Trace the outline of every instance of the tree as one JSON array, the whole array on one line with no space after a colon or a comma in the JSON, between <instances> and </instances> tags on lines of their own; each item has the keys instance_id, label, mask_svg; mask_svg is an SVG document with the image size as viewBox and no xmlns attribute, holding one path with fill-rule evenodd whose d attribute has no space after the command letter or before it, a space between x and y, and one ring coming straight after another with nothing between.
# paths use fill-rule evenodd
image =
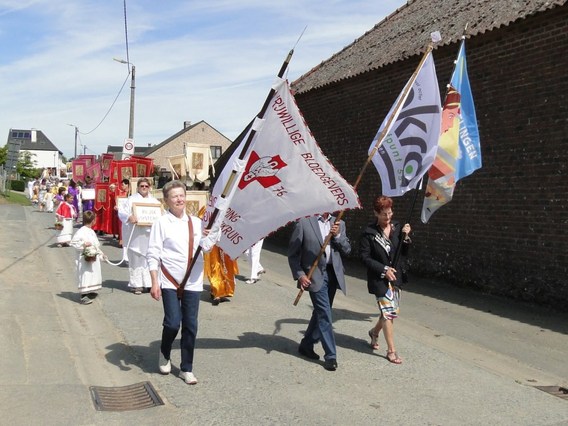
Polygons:
<instances>
[{"instance_id":1,"label":"tree","mask_svg":"<svg viewBox=\"0 0 568 426\"><path fill-rule=\"evenodd\" d=\"M6 146L0 148L0 165L5 165L7 160L8 148L8 144L4 145Z\"/></svg>"},{"instance_id":2,"label":"tree","mask_svg":"<svg viewBox=\"0 0 568 426\"><path fill-rule=\"evenodd\" d=\"M21 151L20 154L19 159L16 165L16 171L18 175L22 178L28 178L38 176L41 172L41 170L35 167L35 161L32 157L36 155L26 151ZM7 161L8 153L8 143L4 147L0 147L0 165L5 166Z\"/></svg>"},{"instance_id":3,"label":"tree","mask_svg":"<svg viewBox=\"0 0 568 426\"><path fill-rule=\"evenodd\" d=\"M32 154L28 151L24 151L20 153L20 157L16 167L17 173L23 178L28 178L37 176L42 172L35 167L35 160L33 160L32 155L35 156L35 154Z\"/></svg>"}]
</instances>

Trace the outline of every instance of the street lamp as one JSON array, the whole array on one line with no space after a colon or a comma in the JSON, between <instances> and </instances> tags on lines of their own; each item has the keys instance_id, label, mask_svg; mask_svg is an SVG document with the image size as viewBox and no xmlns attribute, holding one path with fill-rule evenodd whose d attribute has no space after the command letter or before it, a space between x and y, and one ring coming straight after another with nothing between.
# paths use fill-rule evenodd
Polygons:
<instances>
[{"instance_id":1,"label":"street lamp","mask_svg":"<svg viewBox=\"0 0 568 426\"><path fill-rule=\"evenodd\" d=\"M135 91L135 66L131 63L127 61L121 59L113 58L114 61L131 66L131 86L130 107L129 128L129 132L128 139L134 139L134 113Z\"/></svg>"},{"instance_id":2,"label":"street lamp","mask_svg":"<svg viewBox=\"0 0 568 426\"><path fill-rule=\"evenodd\" d=\"M66 124L73 127L74 127L74 159L78 158L77 157L77 150L78 132L78 127L72 124Z\"/></svg>"}]
</instances>

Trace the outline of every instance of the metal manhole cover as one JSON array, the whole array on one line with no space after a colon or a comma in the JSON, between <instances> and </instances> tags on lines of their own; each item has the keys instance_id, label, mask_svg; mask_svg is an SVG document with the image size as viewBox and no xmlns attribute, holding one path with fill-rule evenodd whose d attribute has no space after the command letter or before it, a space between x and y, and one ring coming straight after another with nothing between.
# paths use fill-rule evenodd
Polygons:
<instances>
[{"instance_id":1,"label":"metal manhole cover","mask_svg":"<svg viewBox=\"0 0 568 426\"><path fill-rule=\"evenodd\" d=\"M153 387L150 382L142 382L136 384L120 387L109 387L91 386L89 389L96 409L100 411L122 411L135 410L149 408L160 405L165 405Z\"/></svg>"},{"instance_id":2,"label":"metal manhole cover","mask_svg":"<svg viewBox=\"0 0 568 426\"><path fill-rule=\"evenodd\" d=\"M567 401L568 401L568 388L556 386L535 386L535 388L536 388L543 391L555 396L559 397Z\"/></svg>"}]
</instances>

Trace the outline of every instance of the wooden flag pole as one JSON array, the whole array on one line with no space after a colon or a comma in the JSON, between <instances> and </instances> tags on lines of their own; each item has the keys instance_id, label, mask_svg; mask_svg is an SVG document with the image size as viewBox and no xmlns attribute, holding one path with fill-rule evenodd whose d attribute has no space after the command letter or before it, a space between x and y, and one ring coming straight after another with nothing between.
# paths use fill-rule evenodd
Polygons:
<instances>
[{"instance_id":1,"label":"wooden flag pole","mask_svg":"<svg viewBox=\"0 0 568 426\"><path fill-rule=\"evenodd\" d=\"M380 134L372 150L361 169L353 187L356 191L364 173L383 141L394 119L401 107L416 79L428 55L433 49L433 43L430 42L421 60L404 89L402 94L399 98L392 113L389 117L386 124ZM308 280L310 280L313 273L317 267L319 261L332 237L331 233L326 237L317 257L310 268L307 275ZM297 305L304 292L303 288L300 289L293 303L294 307ZM344 211L340 211L334 223L337 224L341 221Z\"/></svg>"},{"instance_id":2,"label":"wooden flag pole","mask_svg":"<svg viewBox=\"0 0 568 426\"><path fill-rule=\"evenodd\" d=\"M325 239L320 250L316 259L311 266L308 272L307 276L308 280L310 280L319 263L319 261L324 252L332 237L332 233L330 232ZM300 289L293 303L294 306L296 306L303 294L304 290L305 289L301 288ZM340 211L334 223L335 224L339 223L343 215L344 211Z\"/></svg>"},{"instance_id":3,"label":"wooden flag pole","mask_svg":"<svg viewBox=\"0 0 568 426\"><path fill-rule=\"evenodd\" d=\"M417 201L418 195L420 191L417 189L414 194L414 198L405 223L410 223L411 217ZM398 246L393 259L391 266L396 269L400 256L402 244L402 237L401 241ZM453 69L450 78L450 83L446 86L446 90L444 99L443 106L445 106L449 92L451 84L451 79L455 72L457 61L455 61ZM463 44L465 40L468 24L467 22L461 37L462 41L461 43ZM422 179L419 188L426 184L426 186L428 181L428 177L426 173L426 180ZM401 237L405 236L401 228Z\"/></svg>"}]
</instances>

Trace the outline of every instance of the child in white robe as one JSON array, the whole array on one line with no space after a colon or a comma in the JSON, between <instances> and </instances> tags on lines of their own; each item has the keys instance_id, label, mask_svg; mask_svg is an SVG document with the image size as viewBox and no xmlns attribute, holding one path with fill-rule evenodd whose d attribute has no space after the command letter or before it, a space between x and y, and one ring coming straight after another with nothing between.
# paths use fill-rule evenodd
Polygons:
<instances>
[{"instance_id":1,"label":"child in white robe","mask_svg":"<svg viewBox=\"0 0 568 426\"><path fill-rule=\"evenodd\" d=\"M101 259L105 260L107 258L101 250L101 246L96 234L92 227L97 217L93 211L86 211L83 215L83 226L76 232L71 241L71 246L77 249L76 265L77 275L77 283L79 291L81 295L81 304L91 304L93 300L97 297L97 291L101 289L102 285L101 263ZM85 248L91 247L94 254L94 260L90 260L85 255Z\"/></svg>"},{"instance_id":2,"label":"child in white robe","mask_svg":"<svg viewBox=\"0 0 568 426\"><path fill-rule=\"evenodd\" d=\"M45 211L48 212L53 213L54 209L54 202L53 197L54 197L53 193L50 188L46 193L44 197L45 203Z\"/></svg>"}]
</instances>

